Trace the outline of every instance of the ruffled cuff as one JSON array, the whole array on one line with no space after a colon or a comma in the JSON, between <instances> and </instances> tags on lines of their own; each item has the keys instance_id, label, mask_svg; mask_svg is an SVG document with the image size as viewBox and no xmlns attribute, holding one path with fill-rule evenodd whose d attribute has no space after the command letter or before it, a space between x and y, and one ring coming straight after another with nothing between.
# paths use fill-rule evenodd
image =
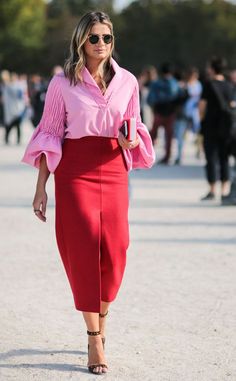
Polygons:
<instances>
[{"instance_id":1,"label":"ruffled cuff","mask_svg":"<svg viewBox=\"0 0 236 381\"><path fill-rule=\"evenodd\" d=\"M140 168L149 168L154 164L155 160L155 154L151 140L149 134L142 130L138 130L139 140L139 145L135 148L131 150L124 150L124 156L127 164L128 170Z\"/></svg>"},{"instance_id":2,"label":"ruffled cuff","mask_svg":"<svg viewBox=\"0 0 236 381\"><path fill-rule=\"evenodd\" d=\"M40 164L40 159L42 154L45 154L48 169L52 174L58 165L61 159L62 153L62 140L60 136L55 136L49 133L36 129L33 134L31 139L27 147L24 155L21 161L37 168L39 168Z\"/></svg>"}]
</instances>

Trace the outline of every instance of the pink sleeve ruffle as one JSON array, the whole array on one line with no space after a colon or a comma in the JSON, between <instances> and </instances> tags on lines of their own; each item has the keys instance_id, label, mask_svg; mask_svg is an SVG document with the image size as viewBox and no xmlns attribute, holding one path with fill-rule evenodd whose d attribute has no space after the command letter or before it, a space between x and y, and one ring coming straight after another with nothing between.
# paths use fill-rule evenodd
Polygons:
<instances>
[{"instance_id":1,"label":"pink sleeve ruffle","mask_svg":"<svg viewBox=\"0 0 236 381\"><path fill-rule=\"evenodd\" d=\"M128 106L125 115L125 119L128 118L135 117L137 125L137 131L140 143L135 149L129 150L124 150L124 156L126 160L127 166L129 170L139 168L150 168L154 164L155 160L155 153L151 139L150 135L146 126L142 123L140 115L139 89L137 81L136 84L135 89Z\"/></svg>"},{"instance_id":2,"label":"pink sleeve ruffle","mask_svg":"<svg viewBox=\"0 0 236 381\"><path fill-rule=\"evenodd\" d=\"M147 137L146 130L141 129L143 128L138 128L139 145L135 148L131 150L124 150L124 154L127 164L129 170L140 168L150 168L154 164L155 158L155 154L152 143L151 138Z\"/></svg>"},{"instance_id":3,"label":"pink sleeve ruffle","mask_svg":"<svg viewBox=\"0 0 236 381\"><path fill-rule=\"evenodd\" d=\"M61 159L62 153L62 140L60 136L55 136L49 133L41 131L38 127L34 132L30 141L25 151L22 161L23 162L33 166L39 169L40 163L41 154L45 154L48 169L52 174L58 165Z\"/></svg>"},{"instance_id":4,"label":"pink sleeve ruffle","mask_svg":"<svg viewBox=\"0 0 236 381\"><path fill-rule=\"evenodd\" d=\"M54 76L50 82L46 96L44 108L42 117L38 126L33 133L30 141L28 144L24 155L22 161L39 169L41 155L45 153L48 169L50 172L54 172L60 161L62 154L62 142L64 138L65 130L65 107L64 100L62 95L59 76Z\"/></svg>"}]
</instances>

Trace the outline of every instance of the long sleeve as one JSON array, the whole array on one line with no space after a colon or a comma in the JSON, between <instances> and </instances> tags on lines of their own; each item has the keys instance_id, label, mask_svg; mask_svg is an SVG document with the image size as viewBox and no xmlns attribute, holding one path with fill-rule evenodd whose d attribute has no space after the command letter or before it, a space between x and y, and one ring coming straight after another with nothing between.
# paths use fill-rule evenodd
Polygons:
<instances>
[{"instance_id":1,"label":"long sleeve","mask_svg":"<svg viewBox=\"0 0 236 381\"><path fill-rule=\"evenodd\" d=\"M61 92L60 83L60 77L54 75L49 85L46 96L43 114L39 124L35 130L27 147L24 155L22 161L28 164L39 168L41 153L45 154L49 171L54 172L61 159L62 151L62 142L64 137L65 125L65 107L63 98Z\"/></svg>"},{"instance_id":2,"label":"long sleeve","mask_svg":"<svg viewBox=\"0 0 236 381\"><path fill-rule=\"evenodd\" d=\"M138 82L137 82L133 93L128 105L124 118L136 117L137 131L140 143L137 147L131 150L124 150L124 153L129 169L142 168L150 168L154 164L155 158L155 154L152 143L150 135L146 126L142 123L140 114L140 110L139 91Z\"/></svg>"}]
</instances>

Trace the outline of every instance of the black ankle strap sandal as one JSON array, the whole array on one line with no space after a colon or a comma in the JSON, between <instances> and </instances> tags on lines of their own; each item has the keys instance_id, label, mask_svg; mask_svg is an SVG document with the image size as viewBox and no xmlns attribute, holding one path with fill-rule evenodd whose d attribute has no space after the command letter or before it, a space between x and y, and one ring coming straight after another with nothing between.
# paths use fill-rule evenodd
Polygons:
<instances>
[{"instance_id":1,"label":"black ankle strap sandal","mask_svg":"<svg viewBox=\"0 0 236 381\"><path fill-rule=\"evenodd\" d=\"M95 372L94 369L98 367L106 368L106 369L108 368L106 364L100 363L98 364L93 364L88 366L88 368L89 372L90 372L96 375L101 375L105 373L107 372ZM87 334L90 336L97 336L101 334L101 332L99 331L88 331L87 329ZM88 345L88 352L89 350L89 343Z\"/></svg>"},{"instance_id":2,"label":"black ankle strap sandal","mask_svg":"<svg viewBox=\"0 0 236 381\"><path fill-rule=\"evenodd\" d=\"M100 330L98 331L88 331L87 329L87 334L90 336L96 336L101 334Z\"/></svg>"},{"instance_id":3,"label":"black ankle strap sandal","mask_svg":"<svg viewBox=\"0 0 236 381\"><path fill-rule=\"evenodd\" d=\"M99 317L101 318L105 318L107 316L109 311L107 309L107 312L103 314L101 313L99 313ZM102 337L103 348L105 348L105 339L106 341L105 337Z\"/></svg>"}]
</instances>

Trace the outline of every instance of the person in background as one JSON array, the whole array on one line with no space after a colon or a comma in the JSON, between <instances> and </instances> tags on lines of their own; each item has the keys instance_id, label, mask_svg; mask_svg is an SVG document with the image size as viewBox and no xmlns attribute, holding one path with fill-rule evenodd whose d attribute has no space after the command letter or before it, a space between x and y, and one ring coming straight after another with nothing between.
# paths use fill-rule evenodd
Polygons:
<instances>
[{"instance_id":1,"label":"person in background","mask_svg":"<svg viewBox=\"0 0 236 381\"><path fill-rule=\"evenodd\" d=\"M189 97L189 99L186 104L186 115L188 119L189 127L195 136L196 154L196 158L200 158L203 151L202 145L202 137L200 133L201 127L199 109L199 103L201 98L202 90L202 85L199 79L199 70L195 67L191 67L187 73L187 86Z\"/></svg>"},{"instance_id":2,"label":"person in background","mask_svg":"<svg viewBox=\"0 0 236 381\"><path fill-rule=\"evenodd\" d=\"M198 78L198 71L195 67L188 69L185 76L187 81L180 81L179 84L181 89L179 99L177 102L180 106L177 110L176 116L175 127L175 135L177 140L177 144L178 149L175 164L180 164L182 159L182 153L185 133L187 129L190 129L196 136L200 129L199 103L202 91L202 86Z\"/></svg>"},{"instance_id":3,"label":"person in background","mask_svg":"<svg viewBox=\"0 0 236 381\"><path fill-rule=\"evenodd\" d=\"M41 119L44 107L46 94L48 86L48 80L37 74L35 74L30 77L29 84L30 103L31 105L31 120L34 127L37 127ZM59 74L63 72L63 68L59 65L57 65L52 68L52 76Z\"/></svg>"},{"instance_id":4,"label":"person in background","mask_svg":"<svg viewBox=\"0 0 236 381\"><path fill-rule=\"evenodd\" d=\"M154 120L152 128L150 132L151 137L154 145L155 144L157 137L159 127L164 127L165 135L165 153L163 158L159 162L163 164L168 164L171 156L171 150L173 135L173 128L176 116L175 111L176 106L174 102L178 96L179 92L179 86L178 81L174 78L172 65L169 63L165 63L161 66L160 73L162 77L151 83L150 90L147 99L148 104L153 108L154 114Z\"/></svg>"},{"instance_id":5,"label":"person in background","mask_svg":"<svg viewBox=\"0 0 236 381\"><path fill-rule=\"evenodd\" d=\"M157 71L155 67L150 65L150 66L145 67L141 72L138 78L139 85L140 89L140 97L141 113L142 119L145 124L148 128L150 131L153 124L154 117L152 108L150 106L147 102L147 100L151 85L154 81L156 81L158 76Z\"/></svg>"},{"instance_id":6,"label":"person in background","mask_svg":"<svg viewBox=\"0 0 236 381\"><path fill-rule=\"evenodd\" d=\"M137 77L137 79L139 87L139 91L140 107L140 115L142 120L144 119L143 114L144 101L143 98L143 91L145 79L145 75L141 72Z\"/></svg>"},{"instance_id":7,"label":"person in background","mask_svg":"<svg viewBox=\"0 0 236 381\"><path fill-rule=\"evenodd\" d=\"M175 77L178 81L179 87L179 91L178 96L175 101L175 114L174 131L174 135L176 139L177 143L177 156L175 160L174 164L177 165L181 164L182 159L182 155L184 140L185 133L187 129L188 124L187 123L187 119L185 111L185 107L188 97L189 97L187 89L187 84L185 80L185 73L181 71L179 71L175 73Z\"/></svg>"},{"instance_id":8,"label":"person in background","mask_svg":"<svg viewBox=\"0 0 236 381\"><path fill-rule=\"evenodd\" d=\"M34 127L36 127L39 123L42 116L45 100L48 84L48 82L39 75L35 74L30 77L29 84L29 91L30 103L32 111L31 116L31 120Z\"/></svg>"},{"instance_id":9,"label":"person in background","mask_svg":"<svg viewBox=\"0 0 236 381\"><path fill-rule=\"evenodd\" d=\"M5 134L5 143L9 145L9 135L11 130L15 127L17 131L17 144L20 144L21 140L21 128L20 130L22 119L25 114L27 103L27 99L25 91L25 87L20 80L18 75L15 73L10 74L6 69L2 73L2 79L3 83L2 90L3 112L4 116Z\"/></svg>"},{"instance_id":10,"label":"person in background","mask_svg":"<svg viewBox=\"0 0 236 381\"><path fill-rule=\"evenodd\" d=\"M222 205L236 205L236 69L235 69L230 72L230 81L232 86L233 98L231 103L231 107L233 108L235 116L233 127L232 125L231 138L229 144L229 153L234 159L234 166L232 172L230 191L228 195L222 197Z\"/></svg>"},{"instance_id":11,"label":"person in background","mask_svg":"<svg viewBox=\"0 0 236 381\"><path fill-rule=\"evenodd\" d=\"M30 102L29 95L28 82L28 78L26 74L20 74L18 77L18 83L19 91L21 92L22 96L22 111L21 120L22 122L27 115Z\"/></svg>"},{"instance_id":12,"label":"person in background","mask_svg":"<svg viewBox=\"0 0 236 381\"><path fill-rule=\"evenodd\" d=\"M202 201L215 199L216 193L216 183L218 179L218 164L220 170L221 192L221 196L224 196L228 194L229 184L229 159L228 146L229 132L224 117L224 113L222 112L221 99L223 99L229 104L232 100L232 88L229 82L225 78L224 73L226 69L226 61L222 58L218 58L216 57L211 60L207 68L209 77L209 81L204 84L199 107L201 119L201 132L203 136L203 143L206 160L206 175L209 186L209 192L201 199Z\"/></svg>"},{"instance_id":13,"label":"person in background","mask_svg":"<svg viewBox=\"0 0 236 381\"><path fill-rule=\"evenodd\" d=\"M199 72L197 68L193 67L191 67L187 72L187 89L189 97L186 103L185 108L185 113L188 120L189 126L192 132L196 135L199 133L201 127L199 109L199 103L201 98L202 90L202 85L200 81L199 80Z\"/></svg>"},{"instance_id":14,"label":"person in background","mask_svg":"<svg viewBox=\"0 0 236 381\"><path fill-rule=\"evenodd\" d=\"M2 73L1 71L0 76L0 127L4 127L4 120L3 105L3 99L2 95L3 91Z\"/></svg>"}]
</instances>

